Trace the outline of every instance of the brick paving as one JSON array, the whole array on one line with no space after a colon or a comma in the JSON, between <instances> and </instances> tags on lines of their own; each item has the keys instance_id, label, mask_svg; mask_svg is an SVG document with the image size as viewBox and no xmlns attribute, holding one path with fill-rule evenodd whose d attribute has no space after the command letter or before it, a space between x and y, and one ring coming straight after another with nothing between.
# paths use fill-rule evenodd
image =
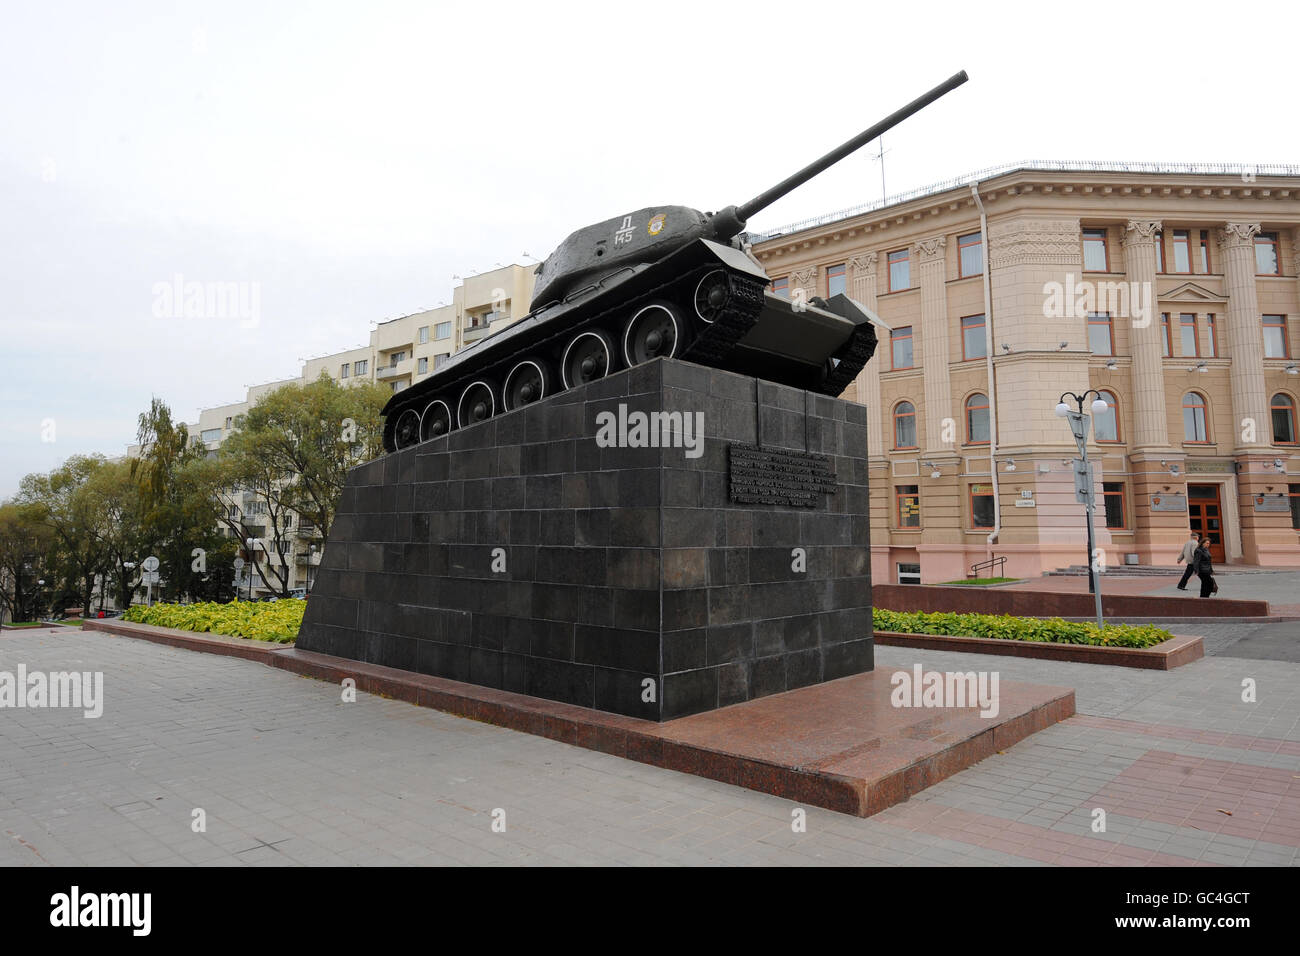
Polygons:
<instances>
[{"instance_id":1,"label":"brick paving","mask_svg":"<svg viewBox=\"0 0 1300 956\"><path fill-rule=\"evenodd\" d=\"M998 670L1001 679L1075 687L1079 716L1055 725L875 816L863 819L808 807L806 832L793 832L790 801L361 693L345 704L336 685L303 678L257 664L127 639L60 629L0 635L0 670L100 670L105 674L105 713L96 721L71 710L0 709L0 865L582 864L945 865L1295 865L1300 848L1297 796L1300 773L1300 664L1217 655L1169 672L878 647L878 669ZM1242 702L1242 681L1254 680L1257 703ZM206 811L206 833L190 828L196 807ZM506 833L492 831L493 810L505 813ZM1105 832L1091 829L1097 808L1107 811Z\"/></svg>"}]
</instances>

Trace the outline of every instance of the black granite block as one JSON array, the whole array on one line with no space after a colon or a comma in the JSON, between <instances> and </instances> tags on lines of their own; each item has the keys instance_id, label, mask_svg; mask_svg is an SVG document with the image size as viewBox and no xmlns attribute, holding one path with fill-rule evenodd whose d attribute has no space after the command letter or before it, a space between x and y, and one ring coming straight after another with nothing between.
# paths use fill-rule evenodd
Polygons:
<instances>
[{"instance_id":1,"label":"black granite block","mask_svg":"<svg viewBox=\"0 0 1300 956\"><path fill-rule=\"evenodd\" d=\"M665 720L868 669L872 664L865 418L855 405L686 363L660 359L355 469L349 475L298 643L299 647L654 720ZM734 442L832 455L838 489L805 507L732 502L728 447ZM667 420L668 447L602 447L596 440L597 414L621 407ZM686 414L703 416L703 447L682 442ZM795 548L802 549L802 568L793 567Z\"/></svg>"}]
</instances>

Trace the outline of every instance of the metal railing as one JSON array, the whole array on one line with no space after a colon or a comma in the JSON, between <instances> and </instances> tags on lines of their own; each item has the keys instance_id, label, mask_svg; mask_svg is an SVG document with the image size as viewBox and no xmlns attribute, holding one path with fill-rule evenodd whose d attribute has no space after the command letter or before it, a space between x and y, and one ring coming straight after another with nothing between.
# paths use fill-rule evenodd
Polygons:
<instances>
[{"instance_id":1,"label":"metal railing","mask_svg":"<svg viewBox=\"0 0 1300 956\"><path fill-rule=\"evenodd\" d=\"M995 575L991 574L986 576L993 577L1005 577L1005 572L1006 556L996 556L988 560L976 564L971 567L969 577L978 578L981 576L979 572L986 569L991 570L996 567L998 573Z\"/></svg>"},{"instance_id":2,"label":"metal railing","mask_svg":"<svg viewBox=\"0 0 1300 956\"><path fill-rule=\"evenodd\" d=\"M1253 164L1052 160L1027 160L988 167L958 177L822 215L787 224L765 232L749 234L749 242L756 243L812 228L950 190L1016 171L1073 172L1120 172L1193 175L1274 176L1300 176L1300 165L1286 164Z\"/></svg>"}]
</instances>

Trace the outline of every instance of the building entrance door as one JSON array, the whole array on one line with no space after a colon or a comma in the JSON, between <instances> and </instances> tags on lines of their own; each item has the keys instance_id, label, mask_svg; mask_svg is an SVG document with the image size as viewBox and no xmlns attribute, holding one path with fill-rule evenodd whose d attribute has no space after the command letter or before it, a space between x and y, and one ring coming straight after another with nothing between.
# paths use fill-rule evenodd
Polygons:
<instances>
[{"instance_id":1,"label":"building entrance door","mask_svg":"<svg viewBox=\"0 0 1300 956\"><path fill-rule=\"evenodd\" d=\"M1223 564L1226 560L1223 520L1219 488L1218 484L1188 485L1188 510L1190 530L1209 538L1211 558L1215 564Z\"/></svg>"}]
</instances>

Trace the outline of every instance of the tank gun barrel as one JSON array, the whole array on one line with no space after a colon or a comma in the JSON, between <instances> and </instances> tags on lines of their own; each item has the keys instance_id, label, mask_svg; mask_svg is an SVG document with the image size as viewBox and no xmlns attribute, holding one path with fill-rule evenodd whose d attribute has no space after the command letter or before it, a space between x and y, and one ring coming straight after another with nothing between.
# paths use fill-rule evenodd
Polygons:
<instances>
[{"instance_id":1,"label":"tank gun barrel","mask_svg":"<svg viewBox=\"0 0 1300 956\"><path fill-rule=\"evenodd\" d=\"M796 188L814 177L903 121L967 81L967 74L964 70L959 72L921 96L776 185L736 208L736 216L742 228L745 222L756 213L766 208Z\"/></svg>"}]
</instances>

